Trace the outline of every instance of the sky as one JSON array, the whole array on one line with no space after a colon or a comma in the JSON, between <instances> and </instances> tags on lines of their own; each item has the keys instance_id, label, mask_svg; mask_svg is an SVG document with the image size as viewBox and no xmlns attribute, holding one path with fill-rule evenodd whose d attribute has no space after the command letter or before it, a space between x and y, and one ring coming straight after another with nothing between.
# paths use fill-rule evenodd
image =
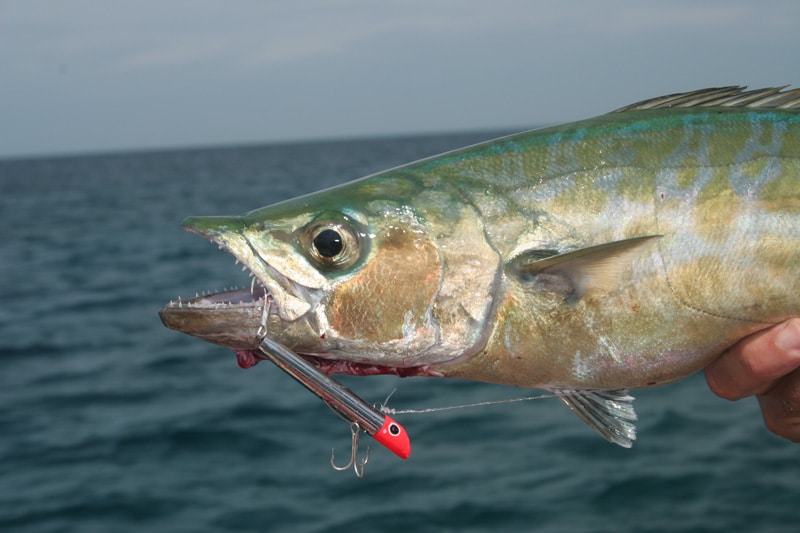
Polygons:
<instances>
[{"instance_id":1,"label":"sky","mask_svg":"<svg viewBox=\"0 0 800 533\"><path fill-rule=\"evenodd\" d=\"M232 0L90 1L0 0L0 157L243 144L469 130L522 129L594 116L633 102L665 94L722 85L747 85L753 88L788 84L800 88L800 3L796 0L557 0L553 1L473 0Z\"/></svg>"}]
</instances>

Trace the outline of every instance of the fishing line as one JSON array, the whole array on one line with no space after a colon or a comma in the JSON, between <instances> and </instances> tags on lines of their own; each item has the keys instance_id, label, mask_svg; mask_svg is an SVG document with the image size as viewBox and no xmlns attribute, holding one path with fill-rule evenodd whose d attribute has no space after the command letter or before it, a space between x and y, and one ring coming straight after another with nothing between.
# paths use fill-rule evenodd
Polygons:
<instances>
[{"instance_id":1,"label":"fishing line","mask_svg":"<svg viewBox=\"0 0 800 533\"><path fill-rule=\"evenodd\" d=\"M558 397L554 394L545 394L534 396L488 401L473 403L423 409L398 409L390 408L386 405L396 389L389 394L383 403L376 405L379 410L385 414L393 415L400 414L422 414L459 409L493 405L526 401Z\"/></svg>"}]
</instances>

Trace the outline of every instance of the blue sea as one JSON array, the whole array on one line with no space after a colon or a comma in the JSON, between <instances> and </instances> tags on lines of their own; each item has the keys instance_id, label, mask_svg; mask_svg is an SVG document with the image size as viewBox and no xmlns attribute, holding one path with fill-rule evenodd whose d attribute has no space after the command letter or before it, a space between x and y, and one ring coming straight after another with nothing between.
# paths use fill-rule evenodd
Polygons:
<instances>
[{"instance_id":1,"label":"blue sea","mask_svg":"<svg viewBox=\"0 0 800 533\"><path fill-rule=\"evenodd\" d=\"M313 395L266 361L246 371L238 368L230 351L163 328L156 312L171 299L249 282L230 256L179 226L184 216L235 214L493 136L482 133L26 159L0 160L0 531L73 532L417 531L565 531L569 532L744 531L796 531L800 503L800 448L767 432L754 399L731 403L713 396L700 375L669 386L636 392L640 437L630 451L605 442L554 398L396 417L411 434L413 455L404 462L375 443L363 478L330 468L331 448L343 463L350 451L350 428ZM390 407L415 410L533 395L536 391L460 381L379 376L337 378L369 402L383 401L393 390Z\"/></svg>"}]
</instances>

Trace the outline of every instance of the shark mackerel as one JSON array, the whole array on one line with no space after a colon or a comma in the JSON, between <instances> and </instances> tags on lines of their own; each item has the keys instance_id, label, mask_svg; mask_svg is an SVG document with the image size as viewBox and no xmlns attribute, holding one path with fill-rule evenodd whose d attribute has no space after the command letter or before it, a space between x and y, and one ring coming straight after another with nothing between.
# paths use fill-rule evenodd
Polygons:
<instances>
[{"instance_id":1,"label":"shark mackerel","mask_svg":"<svg viewBox=\"0 0 800 533\"><path fill-rule=\"evenodd\" d=\"M159 312L166 326L237 351L241 362L254 362L262 332L330 373L415 375L459 378L551 390L581 418L609 440L628 447L635 437L633 400L626 390L671 382L692 375L741 338L800 313L800 90L722 88L671 95L641 102L593 119L513 135L402 166L330 189L232 217L190 217L183 226L210 239L235 256L254 275L254 287L170 303Z\"/></svg>"}]
</instances>

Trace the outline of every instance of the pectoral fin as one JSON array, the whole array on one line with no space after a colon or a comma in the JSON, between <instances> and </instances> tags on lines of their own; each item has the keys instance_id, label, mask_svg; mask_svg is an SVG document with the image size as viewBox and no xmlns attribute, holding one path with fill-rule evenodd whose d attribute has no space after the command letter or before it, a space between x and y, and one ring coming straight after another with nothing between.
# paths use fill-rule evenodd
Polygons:
<instances>
[{"instance_id":1,"label":"pectoral fin","mask_svg":"<svg viewBox=\"0 0 800 533\"><path fill-rule=\"evenodd\" d=\"M532 250L516 256L510 263L509 268L522 278L540 284L543 288L564 293L565 298L572 301L579 299L588 293L597 292L606 293L618 288L624 284L623 276L634 257L644 252L645 247L662 236L652 235L612 242L549 256L541 250Z\"/></svg>"},{"instance_id":2,"label":"pectoral fin","mask_svg":"<svg viewBox=\"0 0 800 533\"><path fill-rule=\"evenodd\" d=\"M633 405L634 398L625 390L556 390L552 392L575 414L609 441L629 449L636 437L635 422L637 418Z\"/></svg>"}]
</instances>

